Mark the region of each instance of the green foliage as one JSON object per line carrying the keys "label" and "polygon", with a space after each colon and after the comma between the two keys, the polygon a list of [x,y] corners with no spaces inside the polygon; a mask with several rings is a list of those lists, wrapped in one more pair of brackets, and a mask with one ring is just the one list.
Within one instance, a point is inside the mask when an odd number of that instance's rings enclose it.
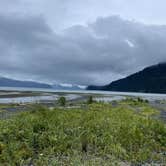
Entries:
{"label": "green foliage", "polygon": [[123,104],[114,108],[109,104],[100,103],[96,103],[89,105],[88,110],[76,109],[60,109],[50,110],[40,106],[38,106],[32,111],[22,113],[11,119],[0,121],[0,163],[3,165],[27,165],[31,163],[34,165],[112,165],[116,165],[124,163],[135,164],[144,164],[152,161],[158,163],[165,162],[166,160],[164,154],[166,151],[166,128],[165,124],[157,120],[151,118],[151,115],[155,112],[151,108],[145,105],[140,113],[135,112]]}
{"label": "green foliage", "polygon": [[133,98],[129,97],[121,101],[121,104],[135,106],[148,106],[149,101],[145,99],[145,100],[139,97],[137,98]]}
{"label": "green foliage", "polygon": [[95,101],[93,101],[93,96],[89,96],[87,102],[87,104],[91,104]]}
{"label": "green foliage", "polygon": [[62,96],[62,97],[59,98],[58,102],[60,106],[65,106],[66,104],[66,98]]}
{"label": "green foliage", "polygon": [[145,100],[139,97],[138,96],[137,101],[140,103],[149,103],[149,102],[146,98]]}

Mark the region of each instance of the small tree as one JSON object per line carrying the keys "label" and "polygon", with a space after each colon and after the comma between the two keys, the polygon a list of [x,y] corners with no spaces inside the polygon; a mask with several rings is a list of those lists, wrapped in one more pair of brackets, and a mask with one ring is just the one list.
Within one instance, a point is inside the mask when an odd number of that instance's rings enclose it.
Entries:
{"label": "small tree", "polygon": [[66,104],[66,98],[62,96],[62,97],[59,98],[58,102],[60,105],[61,106],[65,106]]}
{"label": "small tree", "polygon": [[142,98],[138,97],[137,100],[138,102],[143,103],[144,101]]}
{"label": "small tree", "polygon": [[87,102],[87,104],[92,104],[93,102],[93,97],[91,96],[89,96]]}

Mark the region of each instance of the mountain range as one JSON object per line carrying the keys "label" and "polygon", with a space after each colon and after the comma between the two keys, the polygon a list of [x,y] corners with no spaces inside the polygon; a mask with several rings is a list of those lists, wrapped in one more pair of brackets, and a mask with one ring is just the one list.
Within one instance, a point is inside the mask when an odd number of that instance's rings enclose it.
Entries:
{"label": "mountain range", "polygon": [[52,86],[48,84],[35,82],[33,81],[23,81],[11,79],[10,78],[0,77],[0,87],[17,87],[32,88],[52,88]]}
{"label": "mountain range", "polygon": [[161,64],[154,65],[146,68],[125,78],[114,81],[107,85],[103,86],[97,86],[91,85],[87,87],[87,90],[98,90],[111,91],[130,92],[135,92],[154,93],[166,93],[166,63],[159,63]]}
{"label": "mountain range", "polygon": [[49,88],[57,90],[81,90],[85,89],[80,86],[76,85],[74,85],[60,84],[56,84],[50,85],[52,84],[41,83],[33,81],[22,81],[8,78],[2,77],[0,77],[0,87],[16,87],[31,88]]}
{"label": "mountain range", "polygon": [[[134,92],[155,93],[166,93],[166,63],[161,63],[156,65],[150,66],[138,72],[121,79],[114,81],[107,85],[101,86],[90,85],[85,89],[89,90],[96,90],[111,91],[130,92]],[[35,88],[51,88],[57,90],[82,90],[83,88],[77,85],[70,85],[70,86],[66,84],[54,84],[54,85],[32,81],[23,81],[11,79],[10,78],[0,77],[0,87],[14,87]]]}

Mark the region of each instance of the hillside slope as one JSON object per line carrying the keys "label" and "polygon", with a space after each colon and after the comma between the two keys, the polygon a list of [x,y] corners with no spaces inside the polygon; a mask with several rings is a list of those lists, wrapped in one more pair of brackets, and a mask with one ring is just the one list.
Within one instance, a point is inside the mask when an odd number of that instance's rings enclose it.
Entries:
{"label": "hillside slope", "polygon": [[103,86],[88,86],[87,89],[90,90],[103,90],[112,91],[131,92],[137,92],[156,93],[166,93],[166,63],[161,63],[156,65],[148,67],[141,71],[131,75],[123,79],[118,80],[111,83],[107,85]]}

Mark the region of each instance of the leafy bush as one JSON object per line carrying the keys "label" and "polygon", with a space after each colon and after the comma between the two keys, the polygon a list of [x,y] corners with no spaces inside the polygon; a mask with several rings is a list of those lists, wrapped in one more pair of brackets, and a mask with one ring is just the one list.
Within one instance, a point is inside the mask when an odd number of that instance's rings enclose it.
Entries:
{"label": "leafy bush", "polygon": [[91,104],[95,101],[93,101],[93,97],[91,96],[89,96],[87,102],[87,104]]}
{"label": "leafy bush", "polygon": [[62,96],[62,97],[59,98],[58,102],[60,105],[61,106],[65,106],[66,104],[66,98]]}

